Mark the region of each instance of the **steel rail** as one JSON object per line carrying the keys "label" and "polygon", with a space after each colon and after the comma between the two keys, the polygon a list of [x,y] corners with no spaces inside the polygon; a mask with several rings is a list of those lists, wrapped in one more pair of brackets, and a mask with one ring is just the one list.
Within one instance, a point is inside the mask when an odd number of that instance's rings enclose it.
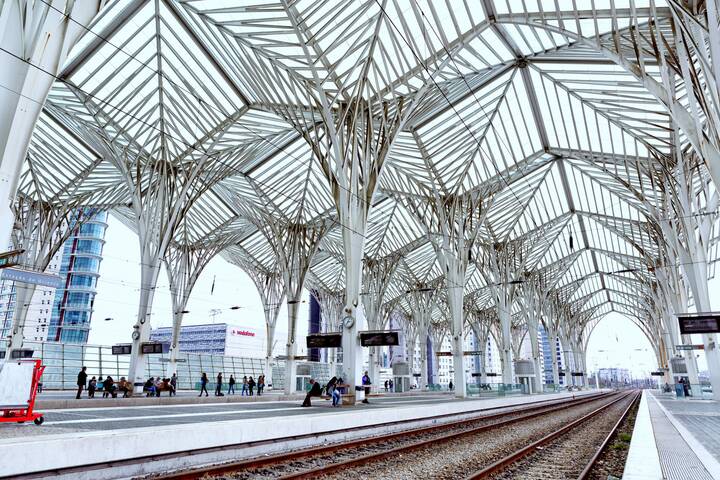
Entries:
{"label": "steel rail", "polygon": [[[538,411],[503,421],[483,425],[458,432],[454,432],[424,440],[417,441],[406,445],[364,455],[343,461],[315,467],[305,470],[280,476],[279,479],[286,480],[313,479],[320,475],[328,474],[348,468],[363,465],[370,462],[379,460],[430,446],[438,442],[442,442],[484,432],[493,428],[505,426],[524,421],[557,411],[565,409],[569,406],[578,406],[605,397],[605,395],[595,395],[589,398],[575,399],[564,402],[560,405],[547,408],[534,408]],[[510,412],[494,415],[492,418],[501,417]],[[365,445],[374,439],[366,439]],[[428,428],[438,430],[440,426]],[[466,420],[457,423],[465,424]],[[614,394],[607,395],[611,398]]]}
{"label": "steel rail", "polygon": [[[334,452],[392,440],[410,435],[416,435],[435,431],[451,429],[458,426],[464,426],[468,423],[495,419],[521,411],[535,412],[502,422],[483,426],[449,435],[460,436],[467,432],[474,433],[492,427],[504,425],[574,406],[614,395],[613,393],[602,393],[575,398],[550,401],[533,402],[534,406],[527,408],[527,403],[501,412],[439,424],[399,431],[387,434],[331,444],[312,447],[279,454],[194,469],[154,476],[159,479],[188,480],[199,479],[206,475],[220,475],[245,470],[269,467],[273,465],[318,455],[326,455]],[[325,467],[316,467],[310,470],[288,475],[280,478],[310,478],[317,475]],[[436,437],[431,440],[418,442],[406,446],[406,448],[418,448],[430,442],[446,439],[444,437]],[[327,466],[327,471],[346,465],[353,459]],[[384,452],[379,452],[358,458],[363,462]],[[442,415],[442,417],[464,415],[473,411]],[[510,408],[507,406],[478,410],[483,411]],[[403,449],[403,447],[385,451],[394,454],[397,449]],[[416,421],[421,419],[408,420]]]}
{"label": "steel rail", "polygon": [[468,476],[465,480],[477,480],[487,478],[502,471],[519,460],[534,452],[539,447],[546,445],[575,427],[595,417],[613,405],[624,400],[632,395],[637,395],[636,391],[631,393],[625,394],[576,420],[569,423],[564,426],[512,453],[484,468],[479,470]]}
{"label": "steel rail", "polygon": [[589,477],[590,473],[598,460],[621,425],[624,422],[632,408],[638,403],[641,394],[638,394],[623,413],[617,423],[613,427],[601,445],[577,478],[577,480],[585,480]]}

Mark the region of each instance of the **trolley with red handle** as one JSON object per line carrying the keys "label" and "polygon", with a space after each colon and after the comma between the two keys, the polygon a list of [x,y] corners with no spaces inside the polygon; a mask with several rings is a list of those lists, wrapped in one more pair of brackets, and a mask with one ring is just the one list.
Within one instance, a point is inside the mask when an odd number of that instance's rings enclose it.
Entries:
{"label": "trolley with red handle", "polygon": [[11,360],[0,366],[0,422],[14,422],[21,423],[32,421],[37,425],[41,425],[44,420],[43,414],[33,411],[39,382],[45,367],[39,359],[32,360]]}

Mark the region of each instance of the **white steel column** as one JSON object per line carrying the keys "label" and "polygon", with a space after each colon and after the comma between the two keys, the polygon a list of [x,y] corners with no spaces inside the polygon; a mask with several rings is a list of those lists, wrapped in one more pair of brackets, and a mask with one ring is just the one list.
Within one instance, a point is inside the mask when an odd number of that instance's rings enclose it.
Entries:
{"label": "white steel column", "polygon": [[0,43],[7,52],[0,52],[3,64],[0,74],[0,123],[0,250],[4,250],[9,244],[14,219],[13,204],[22,167],[34,128],[51,87],[70,50],[85,32],[85,28],[96,15],[103,3],[98,0],[88,0],[69,2],[62,0],[42,1],[8,0],[0,4]]}
{"label": "white steel column", "polygon": [[[31,199],[24,195],[19,195],[14,206],[13,222],[17,228],[12,233],[14,247],[25,250],[19,260],[20,264],[35,271],[44,272],[50,264],[53,258],[63,245],[92,214],[90,210],[74,209],[82,200],[82,196],[58,205],[53,205],[46,201]],[[12,351],[22,348],[24,340],[24,329],[31,300],[36,289],[35,285],[18,282],[16,286],[15,310],[13,314],[9,344],[5,359],[8,360]]]}
{"label": "white steel column", "polygon": [[[393,255],[380,259],[365,258],[363,262],[363,275],[362,279],[363,289],[362,302],[369,330],[383,330],[390,312],[382,305],[387,288],[399,263],[399,255]],[[368,347],[368,362],[369,376],[375,387],[379,389],[379,364],[381,360],[381,347]]]}
{"label": "white steel column", "polygon": [[502,360],[502,378],[504,384],[513,384],[512,365],[512,343],[511,326],[512,318],[506,290],[508,287],[503,285],[498,288],[502,292],[499,296],[498,309],[498,317],[500,322],[501,344],[499,349]]}
{"label": "white steel column", "polygon": [[184,219],[183,218],[181,241],[184,243],[170,245],[165,252],[164,264],[170,288],[173,308],[173,321],[170,356],[171,368],[176,369],[177,358],[179,351],[180,330],[191,292],[204,269],[208,264],[218,253],[226,248],[235,238],[235,234],[226,234],[223,230],[223,226],[219,227],[220,233],[215,231],[194,242],[190,240]]}

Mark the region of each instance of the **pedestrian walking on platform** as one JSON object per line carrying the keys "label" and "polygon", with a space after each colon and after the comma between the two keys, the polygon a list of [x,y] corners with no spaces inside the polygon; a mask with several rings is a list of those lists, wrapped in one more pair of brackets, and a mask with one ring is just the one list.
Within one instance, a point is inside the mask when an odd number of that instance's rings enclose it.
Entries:
{"label": "pedestrian walking on platform", "polygon": [[170,396],[176,395],[177,387],[177,376],[174,372],[170,380],[170,384],[172,388],[170,390]]}
{"label": "pedestrian walking on platform", "polygon": [[235,392],[234,388],[235,384],[235,380],[233,375],[231,373],[229,380],[229,381],[228,395],[236,393]]}
{"label": "pedestrian walking on platform", "polygon": [[256,383],[252,376],[250,376],[248,382],[249,396],[253,396],[253,391],[256,384]]}
{"label": "pedestrian walking on platform", "polygon": [[362,403],[369,403],[368,398],[370,391],[371,380],[369,376],[367,371],[366,370],[362,378],[362,384],[364,387],[365,394],[365,398],[362,401]]}
{"label": "pedestrian walking on platform", "polygon": [[264,375],[260,375],[258,379],[257,386],[257,392],[258,396],[262,395],[265,385],[265,377]]}
{"label": "pedestrian walking on platform", "polygon": [[85,388],[87,381],[87,377],[86,368],[88,367],[83,366],[78,374],[77,379],[77,386],[78,386],[77,390],[76,399],[80,399],[81,393],[84,388]]}
{"label": "pedestrian walking on platform", "polygon": [[389,382],[389,386],[390,392],[393,392],[394,391],[393,386],[394,388],[394,383],[392,379],[390,379]]}
{"label": "pedestrian walking on platform", "polygon": [[201,397],[203,392],[204,391],[207,398],[208,394],[207,388],[208,378],[206,373],[204,372],[203,371],[201,377],[200,382],[201,388],[199,397]]}
{"label": "pedestrian walking on platform", "polygon": [[448,385],[450,391],[452,391],[454,389],[454,385],[452,381],[452,379],[449,383],[449,387]]}
{"label": "pedestrian walking on platform", "polygon": [[385,392],[388,392],[389,383],[388,380],[385,380],[384,383],[384,388]]}
{"label": "pedestrian walking on platform", "polygon": [[222,389],[222,380],[223,380],[222,376],[222,372],[219,372],[217,376],[216,381],[216,385],[215,396],[223,396]]}
{"label": "pedestrian walking on platform", "polygon": [[244,376],[243,379],[243,383],[241,392],[241,396],[244,396],[248,394],[248,380],[247,376]]}

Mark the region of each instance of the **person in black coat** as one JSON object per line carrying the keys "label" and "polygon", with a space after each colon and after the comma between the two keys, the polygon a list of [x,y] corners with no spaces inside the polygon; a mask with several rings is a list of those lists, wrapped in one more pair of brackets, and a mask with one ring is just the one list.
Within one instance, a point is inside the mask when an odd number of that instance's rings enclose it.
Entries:
{"label": "person in black coat", "polygon": [[320,384],[313,379],[310,379],[311,388],[308,392],[302,405],[302,407],[311,407],[311,403],[310,401],[311,397],[320,397],[322,392],[322,388]]}
{"label": "person in black coat", "polygon": [[78,387],[77,392],[76,399],[80,399],[80,397],[81,393],[87,382],[87,377],[86,368],[87,367],[83,366],[78,374],[77,381],[77,385]]}
{"label": "person in black coat", "polygon": [[252,396],[253,396],[253,390],[256,384],[256,383],[252,376],[250,376],[248,381],[249,395]]}
{"label": "person in black coat", "polygon": [[217,374],[216,382],[216,386],[215,395],[217,396],[221,396],[222,394],[222,383],[223,377],[222,379],[222,374],[221,372]]}

